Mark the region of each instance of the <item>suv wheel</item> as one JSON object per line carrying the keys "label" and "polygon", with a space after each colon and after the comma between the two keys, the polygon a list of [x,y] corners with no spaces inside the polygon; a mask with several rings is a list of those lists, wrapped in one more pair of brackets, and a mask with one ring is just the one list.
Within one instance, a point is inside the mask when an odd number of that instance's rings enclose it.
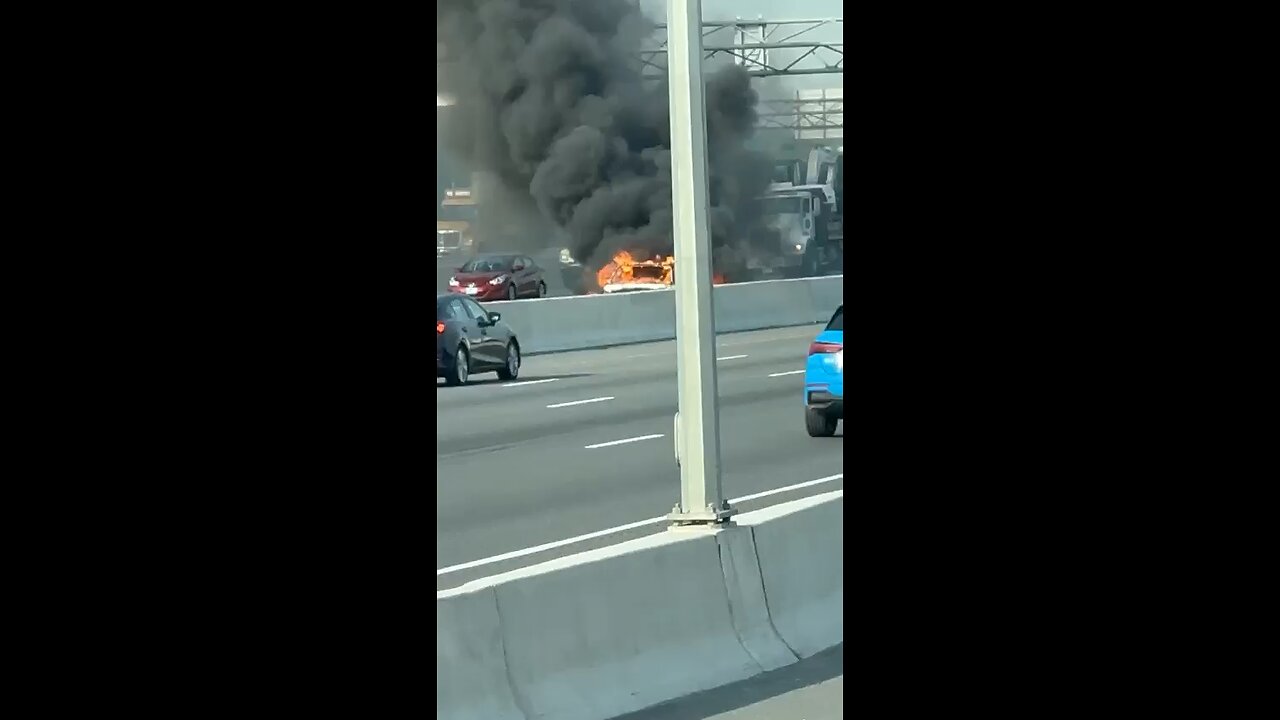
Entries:
{"label": "suv wheel", "polygon": [[805,408],[805,423],[808,434],[813,437],[832,437],[836,430],[839,418],[822,410]]}

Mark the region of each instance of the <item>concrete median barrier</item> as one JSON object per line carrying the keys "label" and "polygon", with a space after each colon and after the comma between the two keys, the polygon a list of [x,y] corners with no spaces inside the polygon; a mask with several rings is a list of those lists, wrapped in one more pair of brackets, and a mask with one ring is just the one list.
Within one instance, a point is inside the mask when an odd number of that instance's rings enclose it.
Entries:
{"label": "concrete median barrier", "polygon": [[504,321],[516,332],[525,353],[553,352],[636,343],[673,337],[674,325],[674,302],[671,290],[613,295],[587,296],[484,303],[486,309],[501,313]]}
{"label": "concrete median barrier", "polygon": [[843,491],[836,491],[741,515],[737,520],[739,525],[751,528],[773,627],[796,655],[806,658],[843,641]]}
{"label": "concrete median barrier", "polygon": [[826,283],[820,282],[808,283],[807,287],[811,295],[810,302],[814,312],[818,314],[817,321],[827,322],[836,309],[843,304],[843,284],[841,275],[841,283]]}
{"label": "concrete median barrier", "polygon": [[470,582],[458,588],[437,593],[437,717],[447,720],[545,718],[564,720],[605,720],[696,692],[715,688],[790,664],[843,641],[843,491],[740,515],[737,525],[718,530],[677,529]]}
{"label": "concrete median barrier", "polygon": [[814,308],[810,286],[816,282],[839,287],[842,293],[842,278],[812,278],[806,279],[764,281],[727,285],[716,288],[714,297],[715,323],[718,332],[736,332],[813,323],[820,314],[825,322],[834,311],[835,306],[824,312]]}
{"label": "concrete median barrier", "polygon": [[437,717],[455,720],[525,720],[525,714],[516,706],[506,670],[505,656],[496,596],[492,587],[467,592],[449,591],[437,594],[436,609],[437,657]]}
{"label": "concrete median barrier", "polygon": [[767,601],[751,527],[736,526],[728,528],[717,534],[722,570],[733,623],[741,644],[764,671],[771,671],[798,661],[797,657],[778,635],[769,617]]}
{"label": "concrete median barrier", "polygon": [[[487,309],[501,313],[505,322],[517,333],[525,354],[578,350],[673,339],[675,335],[675,304],[673,290],[483,303]],[[715,324],[717,332],[738,332],[825,322],[843,302],[843,276],[743,283],[719,286],[714,289]]]}
{"label": "concrete median barrier", "polygon": [[684,531],[659,534],[573,557],[498,584],[496,590],[503,618],[508,666],[516,693],[526,701],[532,717],[592,720],[612,717],[701,690],[710,689],[758,674],[762,670],[742,646],[735,632],[719,567],[719,550],[713,532]]}

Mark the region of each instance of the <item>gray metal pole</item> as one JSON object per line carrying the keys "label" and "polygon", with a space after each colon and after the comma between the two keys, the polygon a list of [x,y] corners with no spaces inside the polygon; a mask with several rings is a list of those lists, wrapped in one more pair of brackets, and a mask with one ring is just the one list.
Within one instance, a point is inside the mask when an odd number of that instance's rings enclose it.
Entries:
{"label": "gray metal pole", "polygon": [[705,100],[702,76],[701,0],[668,0],[668,30],[674,251],[677,364],[679,407],[675,431],[681,478],[681,500],[669,517],[675,525],[720,523],[733,513],[723,495],[721,479],[710,234],[709,230]]}

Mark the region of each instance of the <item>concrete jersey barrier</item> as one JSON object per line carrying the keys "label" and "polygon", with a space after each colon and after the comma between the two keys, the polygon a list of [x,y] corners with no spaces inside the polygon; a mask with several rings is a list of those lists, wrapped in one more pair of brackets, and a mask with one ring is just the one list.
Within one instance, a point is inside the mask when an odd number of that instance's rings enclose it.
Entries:
{"label": "concrete jersey barrier", "polygon": [[449,720],[533,718],[603,720],[781,667],[843,641],[842,490],[741,515],[737,526],[719,530],[677,529],[478,580],[437,594],[437,717]]}
{"label": "concrete jersey barrier", "polygon": [[[675,313],[674,292],[670,290],[484,303],[486,309],[502,313],[504,321],[517,333],[524,354],[566,351],[671,339],[675,338]],[[716,332],[738,332],[825,322],[843,302],[843,276],[753,282],[718,286],[713,289]]]}
{"label": "concrete jersey barrier", "polygon": [[717,534],[722,569],[728,602],[735,629],[743,646],[763,671],[771,671],[797,662],[798,658],[777,633],[769,616],[769,608],[752,530],[740,525],[723,530]]}
{"label": "concrete jersey barrier", "polygon": [[437,659],[447,658],[447,662],[437,664],[437,716],[463,720],[525,720],[525,714],[516,706],[506,671],[506,664],[495,591],[492,587],[436,598]]}
{"label": "concrete jersey barrier", "polygon": [[719,573],[706,572],[718,567],[718,546],[713,535],[665,533],[636,541],[599,562],[569,562],[552,572],[539,572],[496,586],[504,623],[509,672],[517,693],[539,717],[578,720],[611,718],[673,698],[724,685],[760,672],[759,666],[738,642]]}
{"label": "concrete jersey barrier", "polygon": [[741,515],[737,519],[738,524],[751,529],[772,624],[791,651],[803,659],[834,645],[831,639],[843,637],[843,491],[836,491]]}

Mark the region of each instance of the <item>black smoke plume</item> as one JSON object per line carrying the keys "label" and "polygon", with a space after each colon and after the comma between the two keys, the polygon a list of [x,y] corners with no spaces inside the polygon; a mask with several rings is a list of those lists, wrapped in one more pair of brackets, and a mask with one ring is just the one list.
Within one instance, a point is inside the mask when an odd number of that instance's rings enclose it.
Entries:
{"label": "black smoke plume", "polygon": [[[552,225],[563,233],[563,242],[547,237],[541,246],[567,245],[578,259],[598,268],[621,249],[649,255],[671,253],[670,134],[666,83],[642,78],[640,52],[655,28],[632,0],[437,0],[438,62],[443,56],[446,70],[437,70],[438,89],[451,95],[457,104],[441,117],[445,141],[478,169],[492,174],[507,196],[528,198],[501,212],[540,214],[533,227]],[[752,199],[764,191],[771,170],[767,158],[744,147],[755,126],[757,97],[744,70],[732,65],[709,75],[706,88],[712,238],[718,263],[731,254],[752,218]]]}

